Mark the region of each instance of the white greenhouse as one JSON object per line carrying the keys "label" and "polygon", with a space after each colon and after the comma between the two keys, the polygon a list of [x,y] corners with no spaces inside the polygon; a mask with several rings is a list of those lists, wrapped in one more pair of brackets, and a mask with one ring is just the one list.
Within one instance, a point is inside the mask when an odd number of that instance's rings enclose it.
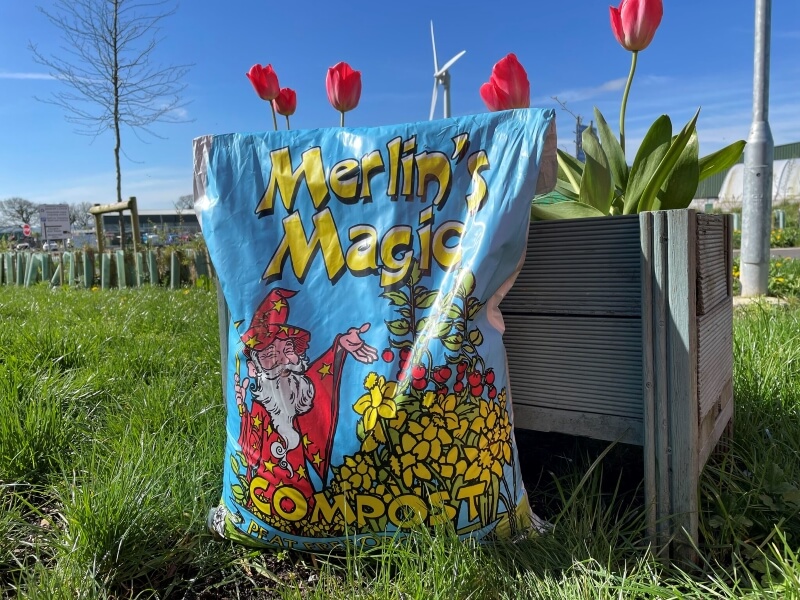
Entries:
{"label": "white greenhouse", "polygon": [[[800,157],[783,160],[775,160],[773,166],[772,193],[772,206],[788,203],[795,203],[800,202]],[[736,164],[728,172],[721,186],[715,208],[722,209],[729,209],[741,206],[743,193],[744,179],[744,164]]]}

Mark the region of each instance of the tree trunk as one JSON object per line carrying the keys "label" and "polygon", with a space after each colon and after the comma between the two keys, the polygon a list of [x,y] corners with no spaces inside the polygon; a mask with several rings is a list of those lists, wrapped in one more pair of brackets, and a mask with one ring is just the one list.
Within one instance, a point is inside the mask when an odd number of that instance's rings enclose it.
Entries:
{"label": "tree trunk", "polygon": [[[120,89],[119,76],[118,20],[119,16],[119,0],[115,0],[114,3],[112,43],[113,43],[113,85],[114,107],[113,121],[114,121],[115,144],[114,148],[115,156],[117,203],[122,203],[121,184],[121,177],[120,154],[121,142],[120,127],[119,94]],[[122,243],[124,248],[124,239]]]}

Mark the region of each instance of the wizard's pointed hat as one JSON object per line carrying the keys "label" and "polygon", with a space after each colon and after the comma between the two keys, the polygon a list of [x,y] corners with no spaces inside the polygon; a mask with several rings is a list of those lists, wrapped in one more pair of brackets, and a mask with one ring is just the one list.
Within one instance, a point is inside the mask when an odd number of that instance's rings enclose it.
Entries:
{"label": "wizard's pointed hat", "polygon": [[265,349],[277,339],[289,339],[293,340],[297,354],[302,355],[306,352],[310,339],[310,333],[304,329],[288,325],[289,307],[288,300],[298,292],[277,288],[271,290],[255,312],[249,328],[241,337],[247,355],[251,350],[259,351]]}

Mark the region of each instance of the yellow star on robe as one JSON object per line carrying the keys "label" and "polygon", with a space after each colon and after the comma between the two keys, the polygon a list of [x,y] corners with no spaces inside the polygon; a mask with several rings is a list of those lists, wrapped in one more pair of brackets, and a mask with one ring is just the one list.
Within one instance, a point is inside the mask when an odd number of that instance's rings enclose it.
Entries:
{"label": "yellow star on robe", "polygon": [[252,423],[254,428],[258,428],[262,425],[262,421],[257,415],[252,418]]}
{"label": "yellow star on robe", "polygon": [[270,472],[271,474],[276,464],[271,462],[272,461],[265,461],[264,464],[264,468]]}
{"label": "yellow star on robe", "polygon": [[324,362],[322,366],[319,370],[318,368],[318,372],[321,376],[321,379],[324,379],[325,376],[330,375],[331,375],[331,364],[325,363]]}
{"label": "yellow star on robe", "polygon": [[305,469],[303,466],[299,466],[297,470],[297,472],[299,479],[307,478]]}
{"label": "yellow star on robe", "polygon": [[322,459],[319,453],[319,452],[313,454],[312,459],[313,464],[318,465],[322,462]]}
{"label": "yellow star on robe", "polygon": [[302,441],[304,447],[307,448],[311,443],[306,433],[305,435],[304,433]]}
{"label": "yellow star on robe", "polygon": [[252,348],[259,344],[259,342],[257,338],[257,336],[254,336],[250,338],[244,344],[251,348]]}
{"label": "yellow star on robe", "polygon": [[285,307],[286,307],[286,303],[281,299],[278,300],[274,302],[273,303],[272,310],[279,312]]}

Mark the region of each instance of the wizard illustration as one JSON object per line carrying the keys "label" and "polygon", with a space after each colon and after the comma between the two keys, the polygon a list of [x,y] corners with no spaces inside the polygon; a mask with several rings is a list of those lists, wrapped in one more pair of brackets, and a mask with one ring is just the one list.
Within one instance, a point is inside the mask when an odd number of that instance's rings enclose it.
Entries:
{"label": "wizard illustration", "polygon": [[[288,505],[279,507],[279,512],[290,513],[296,508],[292,503],[303,498],[307,507],[313,506],[314,485],[309,476],[310,467],[325,484],[338,415],[341,376],[344,363],[349,355],[359,362],[371,363],[377,360],[377,351],[359,337],[370,328],[369,322],[336,336],[331,346],[312,362],[306,357],[312,335],[305,329],[288,324],[289,301],[297,292],[276,288],[271,290],[256,311],[248,328],[241,337],[248,368],[248,376],[240,383],[239,373],[234,375],[236,399],[241,419],[239,443],[247,461],[247,482],[259,478],[258,501],[271,505],[276,489],[294,488],[294,494],[281,493],[278,501]],[[252,402],[247,402],[247,390]]]}

